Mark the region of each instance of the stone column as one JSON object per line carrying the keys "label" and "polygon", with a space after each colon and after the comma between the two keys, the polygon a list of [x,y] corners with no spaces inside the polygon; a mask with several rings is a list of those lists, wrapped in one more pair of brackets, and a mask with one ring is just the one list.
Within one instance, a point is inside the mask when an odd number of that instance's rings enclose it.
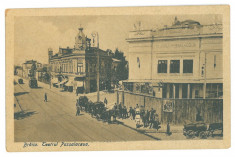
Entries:
{"label": "stone column", "polygon": [[204,83],[203,86],[203,99],[207,98],[206,97],[206,83]]}
{"label": "stone column", "polygon": [[187,97],[189,100],[190,96],[190,84],[188,84]]}
{"label": "stone column", "polygon": [[176,89],[175,84],[173,84],[173,97],[175,100]]}
{"label": "stone column", "polygon": [[170,87],[169,83],[165,84],[167,85],[166,94],[166,98],[169,98],[170,96]]}
{"label": "stone column", "polygon": [[182,84],[179,84],[179,98],[182,98]]}

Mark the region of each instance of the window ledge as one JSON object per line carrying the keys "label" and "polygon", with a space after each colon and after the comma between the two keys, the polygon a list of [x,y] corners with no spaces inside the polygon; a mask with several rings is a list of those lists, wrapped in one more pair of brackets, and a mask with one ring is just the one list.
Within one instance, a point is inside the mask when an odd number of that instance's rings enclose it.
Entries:
{"label": "window ledge", "polygon": [[182,73],[183,75],[187,75],[192,76],[194,74],[192,73]]}

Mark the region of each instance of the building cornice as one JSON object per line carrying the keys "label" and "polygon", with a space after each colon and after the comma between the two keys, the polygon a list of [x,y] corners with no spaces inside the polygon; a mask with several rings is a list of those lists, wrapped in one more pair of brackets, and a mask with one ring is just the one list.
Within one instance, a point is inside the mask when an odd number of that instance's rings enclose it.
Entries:
{"label": "building cornice", "polygon": [[201,34],[189,35],[173,36],[159,36],[161,37],[152,36],[141,38],[127,38],[126,41],[129,42],[133,42],[148,41],[154,41],[169,40],[185,39],[205,38],[213,38],[217,37],[221,38],[223,37],[223,33],[218,33],[214,34]]}

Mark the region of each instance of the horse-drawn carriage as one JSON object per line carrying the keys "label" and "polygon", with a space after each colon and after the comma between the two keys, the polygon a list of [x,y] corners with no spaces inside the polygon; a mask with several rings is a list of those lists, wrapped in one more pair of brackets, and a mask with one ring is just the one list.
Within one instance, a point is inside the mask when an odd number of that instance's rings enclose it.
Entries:
{"label": "horse-drawn carriage", "polygon": [[78,100],[77,100],[80,107],[82,111],[85,110],[86,106],[87,108],[88,102],[88,98],[85,96],[80,96]]}
{"label": "horse-drawn carriage", "polygon": [[187,138],[191,138],[198,137],[204,139],[210,136],[212,136],[212,137],[216,134],[214,133],[219,131],[222,132],[218,135],[223,135],[223,123],[213,123],[209,124],[209,128],[208,125],[206,123],[200,122],[196,122],[194,123],[185,124],[184,126],[183,133]]}
{"label": "horse-drawn carriage", "polygon": [[103,120],[101,121],[111,123],[115,121],[116,121],[117,112],[115,112],[115,110],[106,108],[104,103],[102,102],[97,102],[93,103],[91,100],[90,102],[86,96],[80,96],[78,100],[77,101],[77,105],[79,105],[82,111],[84,111],[90,114],[91,114],[91,116],[96,118],[98,120]]}
{"label": "horse-drawn carriage", "polygon": [[106,108],[104,103],[102,102],[97,102],[95,103],[94,104],[93,110],[94,114],[93,115],[95,116],[97,120],[102,120],[104,122],[112,123],[116,122],[116,118],[118,114],[117,110],[112,109],[108,109]]}

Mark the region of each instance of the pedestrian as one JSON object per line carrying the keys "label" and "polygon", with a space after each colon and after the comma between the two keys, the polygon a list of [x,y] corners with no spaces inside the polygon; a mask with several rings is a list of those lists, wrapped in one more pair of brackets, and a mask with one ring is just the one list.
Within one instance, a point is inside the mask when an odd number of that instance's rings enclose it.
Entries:
{"label": "pedestrian", "polygon": [[129,116],[132,120],[132,107],[129,107]]}
{"label": "pedestrian", "polygon": [[143,112],[142,119],[144,128],[145,126],[146,128],[146,115],[147,111],[142,111]]}
{"label": "pedestrian", "polygon": [[154,114],[155,112],[152,107],[150,114],[150,124],[149,128],[152,128],[154,124],[155,120],[155,114]]}
{"label": "pedestrian", "polygon": [[79,105],[79,99],[77,99],[76,106],[77,108]]}
{"label": "pedestrian", "polygon": [[47,93],[45,93],[44,96],[44,102],[47,102]]}
{"label": "pedestrian", "polygon": [[76,90],[76,96],[78,96],[79,92],[78,87]]}
{"label": "pedestrian", "polygon": [[125,119],[128,117],[127,109],[125,105],[123,108],[123,114],[125,115],[123,115]]}
{"label": "pedestrian", "polygon": [[146,117],[146,128],[149,124],[150,118],[150,112],[151,111],[147,110]]}
{"label": "pedestrian", "polygon": [[132,112],[133,120],[135,120],[136,114],[136,110],[134,109],[132,109]]}
{"label": "pedestrian", "polygon": [[80,107],[81,106],[77,105],[77,109],[76,116],[80,115]]}
{"label": "pedestrian", "polygon": [[105,96],[104,103],[106,107],[108,102]]}
{"label": "pedestrian", "polygon": [[168,121],[167,126],[166,134],[169,136],[173,133],[170,131],[170,125]]}
{"label": "pedestrian", "polygon": [[140,105],[136,104],[136,108],[139,108],[139,106]]}
{"label": "pedestrian", "polygon": [[113,109],[116,110],[117,110],[117,103],[115,103]]}

